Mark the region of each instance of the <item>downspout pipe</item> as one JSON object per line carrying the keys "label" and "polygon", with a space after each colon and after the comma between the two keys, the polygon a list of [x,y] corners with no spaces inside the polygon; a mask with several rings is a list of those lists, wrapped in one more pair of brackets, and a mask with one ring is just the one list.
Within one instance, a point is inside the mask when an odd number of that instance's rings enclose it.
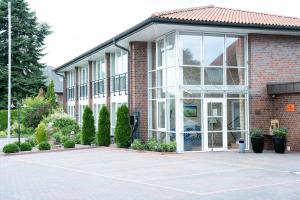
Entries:
{"label": "downspout pipe", "polygon": [[118,45],[116,40],[117,39],[113,38],[113,43],[115,47],[116,45],[116,47],[121,49],[122,50],[126,51],[128,56],[128,81],[127,79],[128,85],[128,94],[127,92],[128,98],[128,107],[130,113],[130,111],[130,86],[131,86],[130,81],[130,76],[131,78],[130,74],[131,64],[130,66],[131,61],[130,56],[130,50],[122,46]]}

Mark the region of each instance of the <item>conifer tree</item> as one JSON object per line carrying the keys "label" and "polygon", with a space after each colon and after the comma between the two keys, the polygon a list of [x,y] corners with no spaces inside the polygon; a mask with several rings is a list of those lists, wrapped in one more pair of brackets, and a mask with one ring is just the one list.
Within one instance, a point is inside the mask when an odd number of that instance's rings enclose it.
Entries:
{"label": "conifer tree", "polygon": [[124,148],[128,148],[131,144],[131,130],[130,125],[129,112],[128,108],[126,104],[123,104],[122,106],[118,108],[117,113],[117,119],[115,133],[115,141],[118,147]]}
{"label": "conifer tree", "polygon": [[110,144],[110,116],[108,108],[104,105],[101,109],[99,113],[98,127],[98,131],[97,135],[98,143],[99,146],[109,146]]}
{"label": "conifer tree", "polygon": [[86,106],[84,110],[83,116],[82,133],[82,144],[87,145],[89,145],[94,141],[95,137],[95,129],[93,113],[90,107],[88,106]]}
{"label": "conifer tree", "polygon": [[54,88],[54,83],[52,79],[50,83],[49,83],[45,97],[50,103],[52,106],[53,107],[57,106],[56,105],[56,98]]}

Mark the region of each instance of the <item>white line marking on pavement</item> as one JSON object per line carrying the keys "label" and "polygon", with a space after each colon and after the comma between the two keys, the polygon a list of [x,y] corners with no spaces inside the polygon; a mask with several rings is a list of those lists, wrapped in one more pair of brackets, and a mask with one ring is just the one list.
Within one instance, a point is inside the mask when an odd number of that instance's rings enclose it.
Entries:
{"label": "white line marking on pavement", "polygon": [[252,186],[244,187],[240,187],[228,189],[214,191],[208,192],[197,192],[189,190],[182,189],[171,187],[154,184],[126,179],[109,176],[97,173],[89,172],[72,168],[69,168],[60,166],[56,166],[44,164],[39,163],[21,159],[11,157],[8,159],[10,159],[21,162],[25,162],[25,163],[37,165],[45,167],[55,168],[64,170],[78,173],[88,175],[96,176],[114,180],[119,181],[131,183],[140,185],[144,185],[157,188],[179,192],[195,195],[202,196],[206,196],[213,195],[221,193],[225,193],[229,192],[245,190],[261,188],[262,187],[267,187],[287,184],[300,182],[300,179],[289,181],[280,182],[267,184],[263,184]]}

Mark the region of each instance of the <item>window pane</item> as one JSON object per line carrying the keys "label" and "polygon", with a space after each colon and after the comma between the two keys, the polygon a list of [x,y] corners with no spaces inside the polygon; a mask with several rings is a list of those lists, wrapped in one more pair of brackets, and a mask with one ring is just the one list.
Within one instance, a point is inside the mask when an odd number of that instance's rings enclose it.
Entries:
{"label": "window pane", "polygon": [[201,151],[203,150],[202,145],[202,141],[203,141],[202,137],[202,133],[184,133],[184,151]]}
{"label": "window pane", "polygon": [[180,38],[182,42],[182,64],[185,65],[200,65],[201,55],[201,41],[202,37],[201,36],[191,35],[181,35]]}
{"label": "window pane", "polygon": [[176,65],[175,62],[176,64],[175,51],[175,34],[173,33],[168,35],[167,34],[166,41],[166,55],[167,67],[171,67]]}
{"label": "window pane", "polygon": [[227,85],[244,85],[245,83],[245,72],[244,68],[227,68]]}
{"label": "window pane", "polygon": [[176,84],[176,68],[174,67],[170,68],[168,68],[167,71],[167,86],[175,86]]}
{"label": "window pane", "polygon": [[149,106],[151,106],[150,108],[151,116],[150,127],[151,125],[150,129],[156,129],[157,127],[157,120],[156,122],[157,118],[157,115],[156,108],[157,110],[156,101],[149,101]]}
{"label": "window pane", "polygon": [[171,100],[167,100],[167,130],[170,131],[175,131],[176,129],[175,130],[176,125],[175,114],[175,99],[169,99]]}
{"label": "window pane", "polygon": [[239,139],[241,138],[245,138],[245,132],[238,132],[234,131],[232,132],[228,132],[227,135],[228,149],[238,149],[239,147]]}
{"label": "window pane", "polygon": [[227,102],[227,126],[228,130],[245,130],[245,99],[228,99]]}
{"label": "window pane", "polygon": [[223,85],[223,68],[205,68],[204,71],[204,84],[207,85]]}
{"label": "window pane", "polygon": [[165,98],[166,96],[166,88],[158,88],[157,91],[157,98]]}
{"label": "window pane", "polygon": [[163,70],[158,70],[157,73],[157,87],[165,87],[166,85],[166,71],[165,69]]}
{"label": "window pane", "polygon": [[233,66],[244,67],[244,37],[240,36],[234,36],[232,37],[227,37],[226,40],[226,56],[227,66]]}
{"label": "window pane", "polygon": [[216,36],[204,36],[204,66],[223,66],[224,44],[224,37]]}
{"label": "window pane", "polygon": [[167,98],[175,98],[175,87],[168,87],[167,90]]}
{"label": "window pane", "polygon": [[165,128],[165,102],[158,102],[158,128]]}
{"label": "window pane", "polygon": [[161,40],[157,42],[157,63],[158,67],[164,66],[165,62],[164,49],[164,40]]}
{"label": "window pane", "polygon": [[201,68],[197,67],[183,67],[183,84],[186,85],[200,85],[201,83]]}
{"label": "window pane", "polygon": [[202,122],[201,115],[201,100],[199,99],[184,99],[183,102],[183,109],[184,115],[183,113],[184,119],[184,132],[195,131],[201,131],[201,120]]}

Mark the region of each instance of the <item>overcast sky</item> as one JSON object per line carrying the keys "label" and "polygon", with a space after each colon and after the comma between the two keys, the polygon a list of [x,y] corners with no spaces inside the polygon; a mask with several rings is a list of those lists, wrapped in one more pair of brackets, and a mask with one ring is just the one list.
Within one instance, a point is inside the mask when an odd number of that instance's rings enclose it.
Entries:
{"label": "overcast sky", "polygon": [[32,10],[36,11],[39,21],[46,22],[50,25],[53,32],[46,40],[46,48],[44,52],[48,54],[41,61],[54,67],[58,67],[71,59],[101,43],[111,38],[117,34],[127,29],[149,17],[154,12],[173,9],[184,8],[199,6],[212,5],[232,8],[276,14],[299,17],[300,19],[300,0],[108,0],[27,0]]}

